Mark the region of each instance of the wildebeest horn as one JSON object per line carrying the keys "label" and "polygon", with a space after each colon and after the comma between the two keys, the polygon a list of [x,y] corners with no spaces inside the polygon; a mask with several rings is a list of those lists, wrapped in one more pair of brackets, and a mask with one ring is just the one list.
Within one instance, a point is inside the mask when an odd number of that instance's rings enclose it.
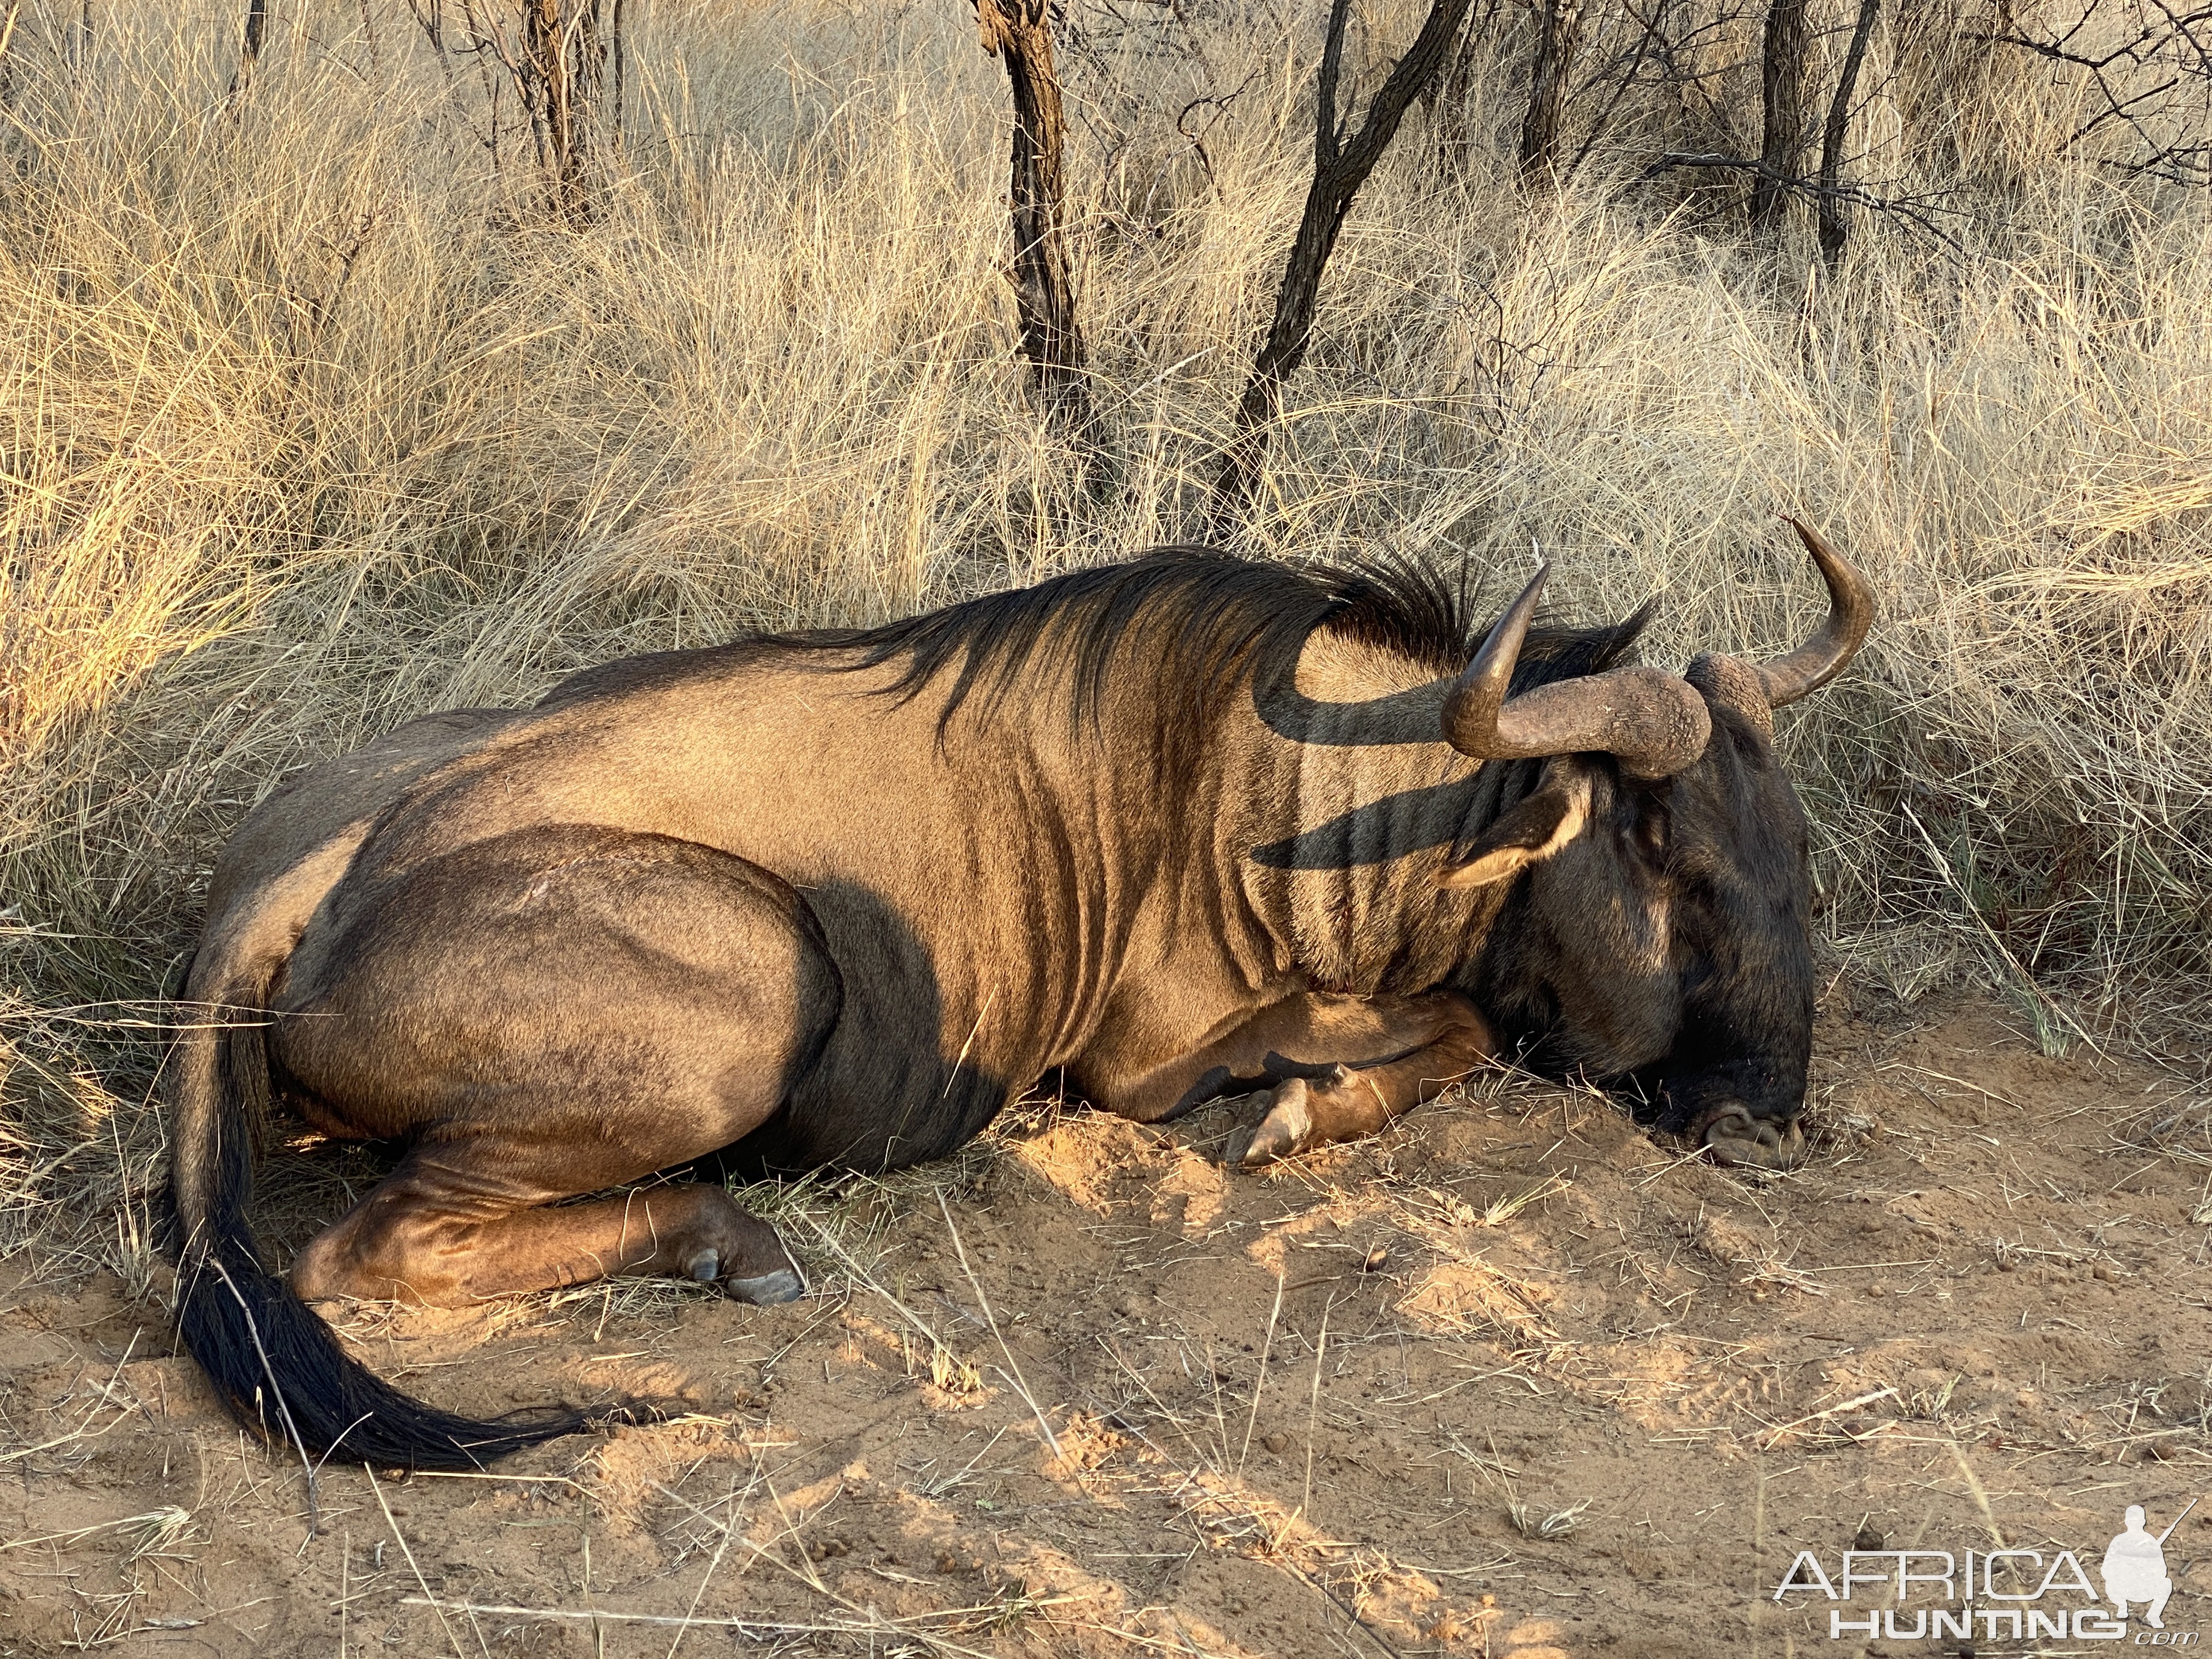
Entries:
{"label": "wildebeest horn", "polygon": [[1801,699],[1824,685],[1844,667],[1862,646],[1875,617],[1873,593],[1864,577],[1817,532],[1792,516],[1787,520],[1810,554],[1826,585],[1832,603],[1829,617],[1815,637],[1782,657],[1756,665],[1756,672],[1771,708],[1778,708]]}
{"label": "wildebeest horn", "polygon": [[1703,752],[1711,735],[1711,718],[1702,696],[1683,679],[1651,667],[1630,666],[1540,686],[1508,700],[1507,693],[1517,656],[1549,570],[1540,569],[1493,628],[1448,696],[1442,715],[1444,737],[1459,751],[1481,760],[1524,758],[1591,751],[1608,751],[1620,758],[1626,773],[1646,780],[1669,776],[1691,764]]}

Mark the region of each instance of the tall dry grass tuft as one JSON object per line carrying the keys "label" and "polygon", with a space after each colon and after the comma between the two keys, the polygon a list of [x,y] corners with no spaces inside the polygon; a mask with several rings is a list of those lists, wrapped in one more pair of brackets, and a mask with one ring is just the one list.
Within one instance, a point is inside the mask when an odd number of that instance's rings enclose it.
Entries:
{"label": "tall dry grass tuft", "polygon": [[[772,625],[877,619],[1194,532],[1306,185],[1313,28],[1297,9],[1185,8],[1140,29],[1077,4],[1066,48],[1073,225],[1102,453],[1085,480],[1024,389],[1004,270],[1004,87],[956,8],[656,4],[632,34],[629,147],[588,225],[551,216],[521,136],[495,134],[474,73],[343,3],[279,8],[252,85],[232,109],[235,8],[187,0],[164,9],[95,5],[89,40],[33,8],[9,44],[0,219],[0,1042],[5,1042],[3,1254],[35,1237],[141,1262],[161,986],[189,942],[198,888],[228,827],[287,769],[433,707],[521,700],[585,662]],[[1773,514],[1806,511],[1869,566],[1888,594],[1883,629],[1849,680],[1784,722],[1814,812],[1829,933],[1847,964],[1907,993],[1968,970],[2008,984],[2052,1037],[2163,1041],[2206,1011],[2212,771],[2212,212],[2066,145],[2077,93],[2008,63],[1877,36],[1854,165],[1887,191],[1939,191],[1958,249],[1862,214],[1840,277],[1821,277],[1806,222],[1774,243],[1746,240],[1726,188],[1638,179],[1654,153],[1757,107],[1746,38],[1709,40],[1715,99],[1626,98],[1557,195],[1529,207],[1512,182],[1522,38],[1505,13],[1482,25],[1464,92],[1413,120],[1363,196],[1323,289],[1317,342],[1270,451],[1245,533],[1254,550],[1298,558],[1389,547],[1461,568],[1503,596],[1537,544],[1559,561],[1563,611],[1612,615],[1664,592],[1654,653],[1778,649],[1816,614],[1815,592]],[[1377,9],[1364,46],[1370,88],[1419,9]]]}

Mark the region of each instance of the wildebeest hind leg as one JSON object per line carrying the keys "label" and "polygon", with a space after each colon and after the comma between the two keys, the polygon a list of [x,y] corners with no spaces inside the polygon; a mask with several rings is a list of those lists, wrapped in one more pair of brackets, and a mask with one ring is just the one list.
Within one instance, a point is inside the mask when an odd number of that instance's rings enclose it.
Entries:
{"label": "wildebeest hind leg", "polygon": [[[588,1204],[550,1205],[568,1182],[550,1169],[518,1182],[514,1147],[467,1137],[420,1146],[367,1199],[310,1243],[291,1269],[295,1288],[305,1297],[392,1298],[452,1307],[486,1297],[580,1284],[617,1274],[665,1274],[719,1283],[728,1294],[756,1304],[788,1300],[803,1293],[804,1283],[771,1227],[748,1213],[720,1187],[690,1182],[657,1186]],[[571,1172],[598,1150],[568,1146],[559,1159]]]}
{"label": "wildebeest hind leg", "polygon": [[666,1183],[581,1205],[560,1201],[643,1180],[738,1140],[769,1118],[815,1060],[842,1011],[841,981],[811,909],[786,882],[740,858],[690,842],[585,826],[554,824],[471,844],[336,901],[327,933],[303,939],[270,1038],[272,1054],[326,1132],[413,1140],[398,1170],[301,1252],[291,1276],[303,1297],[399,1297],[443,1305],[626,1273],[671,1273],[713,1281],[749,1302],[784,1300],[802,1291],[798,1272],[770,1230],[713,1184]]}

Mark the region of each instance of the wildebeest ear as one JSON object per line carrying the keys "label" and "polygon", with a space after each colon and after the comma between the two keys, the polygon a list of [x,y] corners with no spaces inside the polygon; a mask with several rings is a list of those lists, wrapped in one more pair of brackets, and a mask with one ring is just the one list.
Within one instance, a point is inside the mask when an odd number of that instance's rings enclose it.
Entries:
{"label": "wildebeest ear", "polygon": [[1583,774],[1557,767],[1538,790],[1515,805],[1469,842],[1453,847],[1448,866],[1437,876],[1438,884],[1449,890],[1476,887],[1503,880],[1557,853],[1583,830],[1589,820],[1589,785]]}

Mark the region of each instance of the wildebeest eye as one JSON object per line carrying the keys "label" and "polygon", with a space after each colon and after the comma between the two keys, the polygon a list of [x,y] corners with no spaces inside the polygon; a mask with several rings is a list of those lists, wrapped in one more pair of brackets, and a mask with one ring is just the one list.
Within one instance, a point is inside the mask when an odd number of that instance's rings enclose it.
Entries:
{"label": "wildebeest eye", "polygon": [[1638,791],[1633,799],[1633,821],[1629,835],[1636,851],[1646,860],[1656,863],[1665,859],[1671,839],[1671,812],[1662,791]]}

